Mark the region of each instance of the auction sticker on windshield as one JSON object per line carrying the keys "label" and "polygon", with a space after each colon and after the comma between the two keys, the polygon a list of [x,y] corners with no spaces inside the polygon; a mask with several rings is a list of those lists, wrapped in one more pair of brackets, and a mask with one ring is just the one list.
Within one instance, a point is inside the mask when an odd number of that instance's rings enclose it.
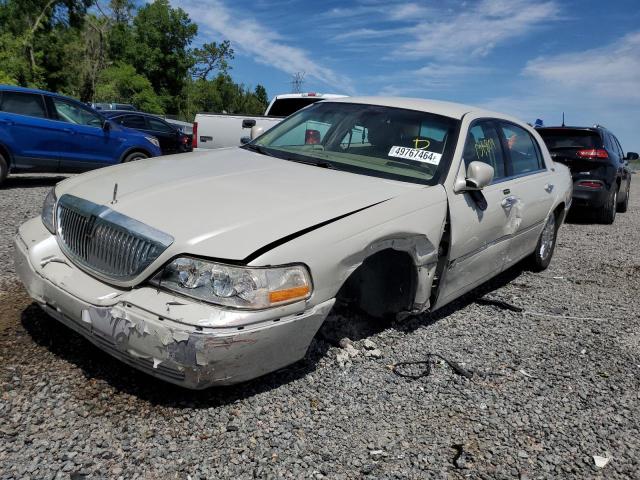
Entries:
{"label": "auction sticker on windshield", "polygon": [[435,165],[439,165],[442,154],[420,149],[397,146],[392,146],[387,156],[418,161]]}

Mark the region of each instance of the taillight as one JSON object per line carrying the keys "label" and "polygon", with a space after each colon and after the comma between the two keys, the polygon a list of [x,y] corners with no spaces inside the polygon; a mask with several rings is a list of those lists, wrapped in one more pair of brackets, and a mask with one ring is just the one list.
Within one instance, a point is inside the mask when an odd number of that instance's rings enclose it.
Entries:
{"label": "taillight", "polygon": [[578,182],[578,186],[583,187],[598,189],[602,188],[603,184],[602,183],[597,181],[584,180]]}
{"label": "taillight", "polygon": [[585,149],[577,151],[577,156],[582,158],[597,159],[608,159],[609,157],[607,151],[604,149]]}
{"label": "taillight", "polygon": [[197,148],[198,144],[198,124],[199,123],[195,122],[193,124],[193,131],[192,136],[193,134],[192,142],[192,146],[194,149]]}

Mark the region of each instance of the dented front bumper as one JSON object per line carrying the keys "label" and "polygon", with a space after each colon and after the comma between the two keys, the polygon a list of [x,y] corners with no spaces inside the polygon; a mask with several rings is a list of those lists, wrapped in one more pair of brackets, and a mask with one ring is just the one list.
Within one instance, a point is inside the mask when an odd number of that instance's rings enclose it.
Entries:
{"label": "dented front bumper", "polygon": [[105,284],[80,270],[64,257],[52,235],[46,230],[38,218],[23,224],[15,239],[15,260],[17,273],[33,299],[50,315],[82,335],[103,350],[124,362],[156,377],[191,389],[201,389],[218,384],[233,384],[257,377],[295,362],[304,356],[313,337],[333,306],[334,299],[310,307],[303,302],[263,311],[250,312],[225,309],[180,297],[148,287],[125,290]]}

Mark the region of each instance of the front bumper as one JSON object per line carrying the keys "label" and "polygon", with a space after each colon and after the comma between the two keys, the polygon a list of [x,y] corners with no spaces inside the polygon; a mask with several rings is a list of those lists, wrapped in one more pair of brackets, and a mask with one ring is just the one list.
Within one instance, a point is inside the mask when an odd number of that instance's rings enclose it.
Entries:
{"label": "front bumper", "polygon": [[51,316],[82,335],[98,347],[124,362],[160,379],[192,389],[202,389],[214,385],[233,384],[251,379],[291,364],[304,356],[312,339],[332,307],[334,298],[313,306],[300,303],[258,312],[249,312],[225,309],[190,300],[148,287],[126,290],[107,285],[81,271],[63,256],[54,238],[37,218],[23,224],[14,240],[16,270],[31,297]]}

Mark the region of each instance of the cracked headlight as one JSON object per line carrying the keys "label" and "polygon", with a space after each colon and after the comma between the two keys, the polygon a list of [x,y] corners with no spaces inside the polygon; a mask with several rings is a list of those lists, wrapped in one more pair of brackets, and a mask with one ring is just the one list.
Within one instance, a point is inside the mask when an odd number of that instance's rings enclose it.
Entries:
{"label": "cracked headlight", "polygon": [[159,140],[156,137],[150,136],[145,136],[146,139],[151,143],[157,147],[161,147],[160,146]]}
{"label": "cracked headlight", "polygon": [[307,268],[301,265],[261,268],[237,266],[217,263],[188,257],[180,257],[171,262],[150,281],[153,285],[206,302],[229,307],[244,309],[263,309],[309,299],[312,290],[311,279]]}
{"label": "cracked headlight", "polygon": [[52,188],[49,192],[44,201],[41,214],[41,218],[44,225],[51,233],[55,235],[55,211],[57,200],[55,193],[55,188]]}

